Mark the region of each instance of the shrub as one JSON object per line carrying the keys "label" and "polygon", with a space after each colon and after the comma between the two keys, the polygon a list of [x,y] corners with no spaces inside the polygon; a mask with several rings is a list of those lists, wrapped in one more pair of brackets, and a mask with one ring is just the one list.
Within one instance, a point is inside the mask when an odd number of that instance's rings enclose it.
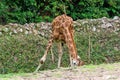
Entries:
{"label": "shrub", "polygon": [[41,45],[44,45],[44,42],[40,43],[42,39],[42,37],[40,40],[39,36],[28,35],[22,36],[23,35],[16,36],[12,36],[6,35],[1,37],[0,38],[0,46],[1,44],[0,51],[0,65],[1,63],[0,73],[16,72],[23,72],[21,71],[29,72],[33,71],[35,67],[38,63],[38,58],[40,57],[40,53],[42,53],[44,49],[44,46],[41,47]]}
{"label": "shrub", "polygon": [[[10,35],[12,36],[5,34],[7,35],[2,35],[0,38],[0,73],[20,72],[33,72],[37,67],[40,59],[44,53],[47,42],[46,38],[42,37],[38,36],[40,35],[36,35],[36,36],[31,34],[27,35]],[[117,61],[120,61],[120,50],[119,52],[120,42],[119,35],[117,35],[114,33],[105,33],[101,32],[99,33],[88,31],[83,31],[86,29],[82,30],[80,31],[82,32],[76,31],[75,36],[75,41],[77,48],[78,53],[81,57],[82,60],[85,61],[86,64],[99,64],[104,62],[105,63],[109,63]],[[55,63],[52,63],[51,58],[51,56],[50,51],[47,57],[47,59],[45,63],[41,68],[41,70],[48,69],[52,69],[57,68],[58,54],[57,44],[55,42],[52,48],[55,58]],[[61,66],[66,67],[70,66],[69,65],[69,58],[67,48],[65,45],[63,49],[64,54],[63,55],[62,62]]]}
{"label": "shrub", "polygon": [[52,0],[53,1],[48,0],[44,0],[40,1],[36,0],[22,0],[18,1],[6,0],[1,0],[0,5],[0,23],[2,24],[14,22],[14,23],[18,23],[22,24],[35,22],[48,21],[52,21],[52,19],[61,14],[65,13],[65,12],[75,20],[79,19],[90,18],[99,18],[104,16],[112,18],[112,17],[116,16],[120,16],[120,1],[118,0],[79,0],[81,1],[76,0],[72,1],[73,0],[58,0],[60,1]]}

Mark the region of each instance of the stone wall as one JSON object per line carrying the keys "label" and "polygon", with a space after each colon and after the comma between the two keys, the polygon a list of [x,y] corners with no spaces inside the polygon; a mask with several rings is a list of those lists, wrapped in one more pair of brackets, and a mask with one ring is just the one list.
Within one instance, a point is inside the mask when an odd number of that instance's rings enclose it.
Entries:
{"label": "stone wall", "polygon": [[[25,35],[32,34],[37,35],[37,34],[42,36],[47,37],[50,35],[51,31],[51,23],[46,22],[46,23],[44,22],[40,22],[42,23],[31,23],[27,24],[27,23],[23,25],[14,23],[10,23],[6,25],[0,25],[0,35],[8,34],[9,35],[13,35],[20,34]],[[120,18],[117,16],[116,16],[112,19],[110,19],[105,17],[97,19],[86,19],[74,21],[74,26],[76,31],[80,31],[87,27],[88,28],[89,28],[93,31],[100,32],[101,28],[102,29],[112,32],[118,32],[120,29]]]}
{"label": "stone wall", "polygon": [[101,30],[99,29],[104,29],[109,31],[112,32],[116,32],[120,30],[120,18],[117,16],[116,16],[112,19],[110,19],[105,17],[97,19],[90,19],[78,20],[74,22],[74,23],[75,26],[79,26],[79,30],[84,27],[88,27],[93,31],[99,32]]}

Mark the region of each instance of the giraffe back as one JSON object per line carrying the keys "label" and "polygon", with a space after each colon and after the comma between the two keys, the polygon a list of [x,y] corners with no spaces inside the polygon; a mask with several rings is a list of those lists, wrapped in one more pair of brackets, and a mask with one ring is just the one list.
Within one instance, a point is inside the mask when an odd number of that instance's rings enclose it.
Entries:
{"label": "giraffe back", "polygon": [[65,41],[65,36],[63,34],[64,30],[68,29],[70,31],[73,37],[74,32],[73,25],[73,19],[65,14],[62,15],[58,16],[53,20],[52,25],[52,32],[54,33],[52,33],[55,40],[60,40]]}

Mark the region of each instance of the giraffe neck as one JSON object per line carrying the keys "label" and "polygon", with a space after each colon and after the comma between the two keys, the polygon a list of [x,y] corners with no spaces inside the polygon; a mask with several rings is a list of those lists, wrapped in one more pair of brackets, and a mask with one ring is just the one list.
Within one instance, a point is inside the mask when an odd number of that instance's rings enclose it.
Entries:
{"label": "giraffe neck", "polygon": [[68,29],[67,28],[64,32],[66,44],[67,44],[69,51],[70,54],[72,58],[77,60],[77,53],[76,46],[74,41],[73,36],[70,30]]}

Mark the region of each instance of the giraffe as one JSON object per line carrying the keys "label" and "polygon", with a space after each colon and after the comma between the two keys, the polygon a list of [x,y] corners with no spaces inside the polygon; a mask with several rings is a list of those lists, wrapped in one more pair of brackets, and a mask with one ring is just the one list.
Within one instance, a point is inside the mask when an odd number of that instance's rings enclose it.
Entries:
{"label": "giraffe", "polygon": [[49,50],[50,50],[51,47],[53,42],[56,41],[58,44],[58,53],[59,51],[58,58],[58,68],[60,67],[62,55],[63,55],[62,48],[62,44],[66,44],[68,48],[69,52],[70,62],[71,67],[76,66],[80,66],[84,64],[84,62],[80,60],[80,58],[77,53],[76,46],[73,38],[74,36],[73,21],[73,19],[65,14],[58,16],[53,20],[52,25],[52,33],[50,38],[48,42],[48,44],[46,48],[46,50],[40,61],[40,63],[37,69],[36,68],[36,72],[45,61]]}

